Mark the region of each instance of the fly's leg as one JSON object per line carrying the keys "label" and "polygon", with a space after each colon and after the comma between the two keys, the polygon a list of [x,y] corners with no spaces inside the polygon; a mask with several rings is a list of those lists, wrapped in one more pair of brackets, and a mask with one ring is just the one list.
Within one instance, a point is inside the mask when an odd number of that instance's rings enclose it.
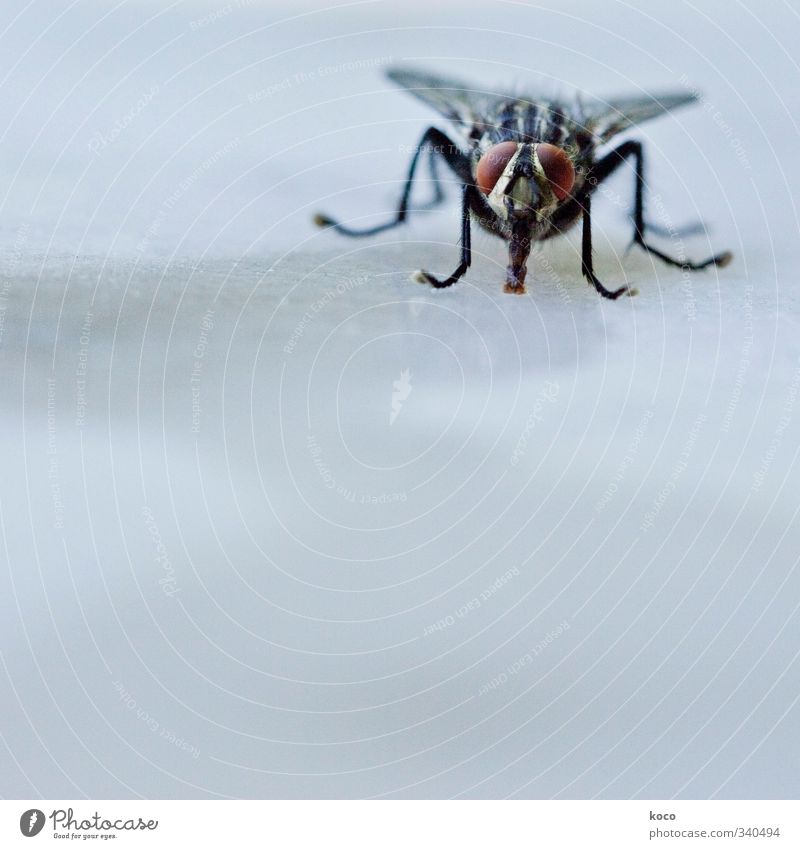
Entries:
{"label": "fly's leg", "polygon": [[462,191],[461,248],[461,260],[457,268],[448,278],[441,280],[425,271],[417,271],[413,276],[417,282],[430,284],[436,288],[445,288],[454,284],[465,274],[471,263],[471,232],[470,209],[477,201],[476,196],[477,190],[472,184],[464,184]]}
{"label": "fly's leg", "polygon": [[[679,227],[665,226],[655,223],[651,220],[646,224],[647,232],[665,238],[681,238],[699,235],[707,234],[707,229],[703,222],[699,221]],[[633,218],[633,211],[631,215]]]}
{"label": "fly's leg", "polygon": [[439,162],[436,150],[433,148],[428,148],[428,163],[430,178],[434,193],[432,199],[424,203],[420,203],[416,205],[415,209],[421,211],[435,208],[445,200],[445,193],[442,184],[437,163]]}
{"label": "fly's leg", "polygon": [[597,277],[593,270],[591,230],[591,211],[590,207],[591,201],[590,195],[587,194],[583,201],[582,259],[582,274],[595,288],[601,296],[613,300],[623,295],[636,295],[637,291],[626,286],[613,290],[607,289]]}
{"label": "fly's leg", "polygon": [[701,262],[692,262],[685,258],[673,258],[648,243],[645,239],[644,202],[643,149],[641,142],[634,140],[630,140],[621,144],[593,166],[589,176],[589,184],[595,187],[613,173],[628,157],[633,157],[635,161],[636,180],[635,188],[634,223],[633,242],[666,263],[684,270],[699,270],[714,265],[723,267],[731,261],[733,255],[728,251],[712,256]]}
{"label": "fly's leg", "polygon": [[398,208],[394,219],[384,224],[362,229],[350,228],[325,215],[317,214],[314,219],[317,225],[323,227],[331,227],[341,234],[355,237],[375,235],[400,225],[406,220],[411,192],[416,170],[421,156],[424,152],[428,152],[432,178],[434,185],[434,199],[422,208],[434,206],[443,200],[444,194],[432,159],[437,155],[441,156],[462,181],[472,180],[469,159],[445,134],[432,126],[423,135],[412,158]]}

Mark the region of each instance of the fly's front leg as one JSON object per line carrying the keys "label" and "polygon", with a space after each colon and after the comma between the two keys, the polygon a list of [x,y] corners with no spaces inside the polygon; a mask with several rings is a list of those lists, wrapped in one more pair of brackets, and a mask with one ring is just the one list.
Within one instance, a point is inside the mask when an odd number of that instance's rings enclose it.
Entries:
{"label": "fly's front leg", "polygon": [[422,154],[427,151],[434,185],[434,199],[426,207],[434,206],[443,200],[444,196],[433,159],[437,155],[442,157],[461,180],[472,179],[469,159],[465,155],[445,134],[432,126],[423,135],[413,155],[397,211],[393,220],[381,225],[360,229],[348,227],[323,214],[317,214],[313,220],[319,226],[332,228],[344,235],[356,237],[374,235],[398,226],[406,220],[411,192],[418,163]]}
{"label": "fly's front leg", "polygon": [[462,192],[461,243],[461,261],[453,273],[447,278],[442,280],[422,270],[416,272],[413,276],[417,282],[430,284],[436,288],[445,288],[454,284],[465,274],[471,263],[471,233],[470,210],[476,200],[477,189],[472,184],[464,184]]}
{"label": "fly's front leg", "polygon": [[589,176],[589,184],[595,187],[613,173],[628,157],[634,157],[636,180],[635,184],[634,227],[633,242],[666,263],[685,270],[699,270],[714,265],[723,267],[731,261],[733,255],[727,251],[710,257],[700,262],[692,262],[684,258],[673,258],[648,243],[645,239],[646,225],[644,219],[644,194],[645,184],[643,166],[643,148],[641,142],[634,140],[628,140],[609,153],[592,167]]}
{"label": "fly's front leg", "polygon": [[597,277],[593,270],[591,227],[591,197],[587,194],[583,202],[582,260],[582,271],[583,275],[603,297],[614,300],[623,295],[633,296],[637,294],[637,290],[624,286],[616,290],[608,290]]}

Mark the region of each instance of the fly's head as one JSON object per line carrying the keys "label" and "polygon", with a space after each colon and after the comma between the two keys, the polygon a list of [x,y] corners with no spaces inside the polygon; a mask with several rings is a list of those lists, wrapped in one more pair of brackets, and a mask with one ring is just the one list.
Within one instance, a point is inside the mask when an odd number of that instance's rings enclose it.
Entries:
{"label": "fly's head", "polygon": [[492,146],[483,154],[478,162],[475,174],[476,184],[498,216],[512,226],[525,221],[529,222],[532,230],[543,224],[561,203],[569,196],[575,181],[575,171],[572,161],[565,150],[549,143],[528,144],[506,141]]}

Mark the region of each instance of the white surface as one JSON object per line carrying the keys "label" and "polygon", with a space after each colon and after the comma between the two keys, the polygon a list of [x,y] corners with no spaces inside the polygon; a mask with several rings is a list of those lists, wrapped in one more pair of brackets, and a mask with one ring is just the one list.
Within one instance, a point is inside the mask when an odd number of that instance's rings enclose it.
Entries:
{"label": "white surface", "polygon": [[[326,10],[280,23],[298,12],[239,6],[200,26],[210,7],[124,5],[112,12],[78,3],[56,21],[37,3],[24,6],[2,37],[2,91],[9,121],[0,145],[7,184],[2,210],[3,473],[0,488],[3,537],[0,792],[9,797],[248,796],[796,797],[798,790],[798,435],[800,375],[796,280],[797,19],[789,7],[649,7],[565,5],[549,11],[508,3],[409,8],[379,2]],[[689,279],[625,248],[631,175],[620,175],[595,207],[596,268],[608,285],[636,284],[639,298],[604,303],[580,280],[576,239],[552,246],[532,266],[528,298],[502,295],[503,244],[476,235],[476,266],[456,289],[434,293],[408,281],[416,267],[447,273],[456,260],[456,202],[379,238],[354,243],[310,228],[313,210],[380,221],[396,200],[408,148],[436,116],[380,80],[380,63],[405,59],[468,77],[597,92],[680,87],[682,75],[706,92],[705,105],[646,126],[652,192],[676,225],[702,216],[712,232],[685,242],[690,256],[730,247],[735,265]],[[127,127],[98,152],[88,146],[127,116]]]}

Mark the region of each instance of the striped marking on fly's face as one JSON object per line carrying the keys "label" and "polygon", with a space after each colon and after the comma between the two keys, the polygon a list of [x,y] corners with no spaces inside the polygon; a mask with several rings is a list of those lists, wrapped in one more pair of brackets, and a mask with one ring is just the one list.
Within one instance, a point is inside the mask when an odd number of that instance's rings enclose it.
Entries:
{"label": "striped marking on fly's face", "polygon": [[563,149],[546,142],[535,144],[519,144],[513,141],[506,141],[491,146],[481,156],[474,170],[475,183],[498,215],[504,220],[536,216],[541,220],[552,213],[558,205],[568,197],[575,182],[575,169],[569,156]]}

